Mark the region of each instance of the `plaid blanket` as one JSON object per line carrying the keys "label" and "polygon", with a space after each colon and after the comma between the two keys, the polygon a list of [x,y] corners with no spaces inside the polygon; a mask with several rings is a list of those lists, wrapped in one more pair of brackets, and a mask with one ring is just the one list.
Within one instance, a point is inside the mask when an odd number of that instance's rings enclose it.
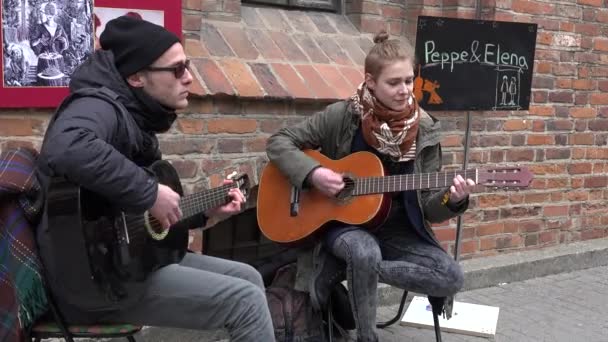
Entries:
{"label": "plaid blanket", "polygon": [[34,172],[35,160],[38,154],[35,150],[28,148],[18,148],[0,153],[0,314],[0,341],[22,341],[24,337],[24,330],[29,328],[34,321],[47,310],[47,299],[44,288],[41,263],[38,257],[33,228],[37,223],[43,202],[43,196]]}

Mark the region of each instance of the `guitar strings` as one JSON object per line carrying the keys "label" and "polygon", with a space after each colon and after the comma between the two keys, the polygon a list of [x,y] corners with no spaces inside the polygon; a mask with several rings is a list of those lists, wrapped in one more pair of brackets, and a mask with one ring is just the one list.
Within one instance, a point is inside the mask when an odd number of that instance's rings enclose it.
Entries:
{"label": "guitar strings", "polygon": [[478,174],[476,169],[448,171],[434,173],[413,174],[401,175],[394,175],[375,177],[368,177],[354,178],[355,182],[355,188],[353,195],[369,194],[371,192],[383,193],[386,192],[414,190],[424,188],[440,188],[449,186],[451,181],[456,175],[461,174],[465,179]]}
{"label": "guitar strings", "polygon": [[[226,201],[229,197],[226,193],[226,190],[239,186],[236,182],[235,183],[225,184],[221,186],[194,194],[188,195],[180,199],[180,207],[183,212],[191,213],[205,203],[209,203],[209,208],[216,207],[215,203],[220,204]],[[146,227],[144,226],[145,220],[144,215],[139,215],[135,220],[127,220],[127,229],[131,238],[136,238],[142,235],[147,235]],[[152,218],[151,223],[152,228],[157,231],[161,229],[161,224],[156,219]],[[186,217],[193,216],[194,212],[192,215],[183,215]],[[205,211],[206,209],[198,210],[201,212]]]}

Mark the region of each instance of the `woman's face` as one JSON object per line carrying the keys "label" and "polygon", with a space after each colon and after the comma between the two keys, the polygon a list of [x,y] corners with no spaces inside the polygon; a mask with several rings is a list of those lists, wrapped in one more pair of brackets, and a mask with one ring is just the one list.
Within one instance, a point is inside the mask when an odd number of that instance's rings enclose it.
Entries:
{"label": "woman's face", "polygon": [[374,94],[377,99],[385,106],[394,111],[402,111],[406,109],[408,104],[408,99],[413,92],[414,82],[413,62],[409,59],[393,61],[389,64],[385,65],[380,74],[374,79],[370,73],[366,74],[366,83],[368,87]]}

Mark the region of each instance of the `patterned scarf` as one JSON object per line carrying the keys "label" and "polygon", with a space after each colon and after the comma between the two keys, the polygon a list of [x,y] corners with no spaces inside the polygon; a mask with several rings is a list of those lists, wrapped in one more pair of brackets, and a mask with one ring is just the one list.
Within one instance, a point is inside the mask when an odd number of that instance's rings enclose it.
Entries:
{"label": "patterned scarf", "polygon": [[365,83],[361,83],[354,95],[350,99],[355,110],[361,116],[363,136],[367,144],[373,147],[381,153],[389,156],[394,160],[399,162],[411,160],[415,158],[416,145],[415,144],[418,131],[418,127],[420,116],[417,103],[412,93],[408,99],[408,105],[403,112],[392,111],[385,106],[370,92]]}

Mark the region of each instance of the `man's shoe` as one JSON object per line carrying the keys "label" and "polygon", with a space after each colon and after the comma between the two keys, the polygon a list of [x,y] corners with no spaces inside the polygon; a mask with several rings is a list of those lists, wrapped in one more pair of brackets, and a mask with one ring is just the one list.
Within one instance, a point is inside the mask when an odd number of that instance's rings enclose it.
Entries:
{"label": "man's shoe", "polygon": [[346,266],[345,262],[339,259],[327,251],[325,249],[322,243],[318,243],[314,248],[313,257],[313,272],[309,284],[309,290],[312,306],[317,310],[321,310],[326,307],[329,296],[334,286],[339,282],[345,278],[345,270]]}

